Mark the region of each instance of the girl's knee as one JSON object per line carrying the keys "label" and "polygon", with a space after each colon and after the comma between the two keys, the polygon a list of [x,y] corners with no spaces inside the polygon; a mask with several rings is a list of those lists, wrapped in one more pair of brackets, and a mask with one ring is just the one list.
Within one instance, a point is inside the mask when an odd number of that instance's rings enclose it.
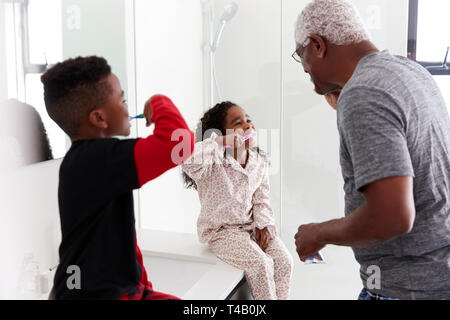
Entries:
{"label": "girl's knee", "polygon": [[292,274],[294,263],[293,257],[292,257],[288,251],[284,252],[283,250],[282,254],[278,255],[274,260],[275,269],[277,269],[281,271],[285,271],[285,273],[290,274]]}
{"label": "girl's knee", "polygon": [[251,262],[249,263],[247,272],[256,276],[261,276],[262,274],[273,275],[274,271],[274,261],[269,256],[261,255],[251,260]]}

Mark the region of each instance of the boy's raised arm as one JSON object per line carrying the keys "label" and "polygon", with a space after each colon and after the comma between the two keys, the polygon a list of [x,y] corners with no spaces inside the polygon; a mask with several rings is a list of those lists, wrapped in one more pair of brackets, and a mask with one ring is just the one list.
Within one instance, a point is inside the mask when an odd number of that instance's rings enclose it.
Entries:
{"label": "boy's raised arm", "polygon": [[187,125],[184,119],[177,108],[168,97],[162,95],[158,95],[151,98],[147,104],[151,109],[151,116],[155,126],[153,134],[144,139],[139,139],[135,145],[134,154],[139,183],[142,186],[149,181],[154,179],[168,170],[182,164],[185,160],[189,158],[194,149],[194,135]]}

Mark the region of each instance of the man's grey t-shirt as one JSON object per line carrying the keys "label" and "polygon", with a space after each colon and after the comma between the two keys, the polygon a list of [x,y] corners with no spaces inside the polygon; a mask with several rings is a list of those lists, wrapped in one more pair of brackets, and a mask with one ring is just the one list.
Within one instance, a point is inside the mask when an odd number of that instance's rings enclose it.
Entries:
{"label": "man's grey t-shirt", "polygon": [[[405,58],[391,55],[387,50],[364,57],[359,63],[352,77],[343,89],[338,102],[338,125],[341,141],[340,156],[344,181],[346,216],[357,209],[365,200],[362,192],[365,186],[380,179],[397,176],[414,176],[413,183],[416,214],[412,232],[373,248],[354,249],[355,256],[361,267],[360,272],[365,288],[375,293],[392,298],[405,299],[450,299],[450,118],[440,90],[429,72],[416,63]],[[381,272],[380,289],[372,288],[377,285],[372,276],[375,269],[370,266],[377,266]]]}

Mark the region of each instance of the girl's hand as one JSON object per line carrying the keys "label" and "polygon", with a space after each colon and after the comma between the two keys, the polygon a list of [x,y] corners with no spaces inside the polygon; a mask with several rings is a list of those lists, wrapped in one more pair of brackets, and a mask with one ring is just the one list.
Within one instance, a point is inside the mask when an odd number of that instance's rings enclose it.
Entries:
{"label": "girl's hand", "polygon": [[225,146],[230,146],[231,148],[236,150],[241,148],[245,143],[243,140],[243,135],[240,134],[236,132],[225,136],[220,136],[216,138],[217,143],[222,145]]}
{"label": "girl's hand", "polygon": [[271,241],[271,236],[269,231],[267,227],[263,229],[262,230],[255,227],[255,237],[256,241],[262,250],[264,251],[267,249],[270,239]]}

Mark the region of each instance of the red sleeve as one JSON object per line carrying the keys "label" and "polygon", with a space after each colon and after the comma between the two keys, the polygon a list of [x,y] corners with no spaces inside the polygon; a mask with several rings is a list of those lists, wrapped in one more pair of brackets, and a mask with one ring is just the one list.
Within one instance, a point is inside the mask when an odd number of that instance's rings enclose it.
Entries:
{"label": "red sleeve", "polygon": [[194,149],[194,135],[187,125],[184,119],[177,108],[169,98],[161,95],[152,98],[150,104],[152,111],[152,118],[155,126],[153,134],[144,139],[139,139],[135,145],[134,154],[139,183],[142,186],[149,181],[159,176],[168,170],[180,165],[189,158]]}

